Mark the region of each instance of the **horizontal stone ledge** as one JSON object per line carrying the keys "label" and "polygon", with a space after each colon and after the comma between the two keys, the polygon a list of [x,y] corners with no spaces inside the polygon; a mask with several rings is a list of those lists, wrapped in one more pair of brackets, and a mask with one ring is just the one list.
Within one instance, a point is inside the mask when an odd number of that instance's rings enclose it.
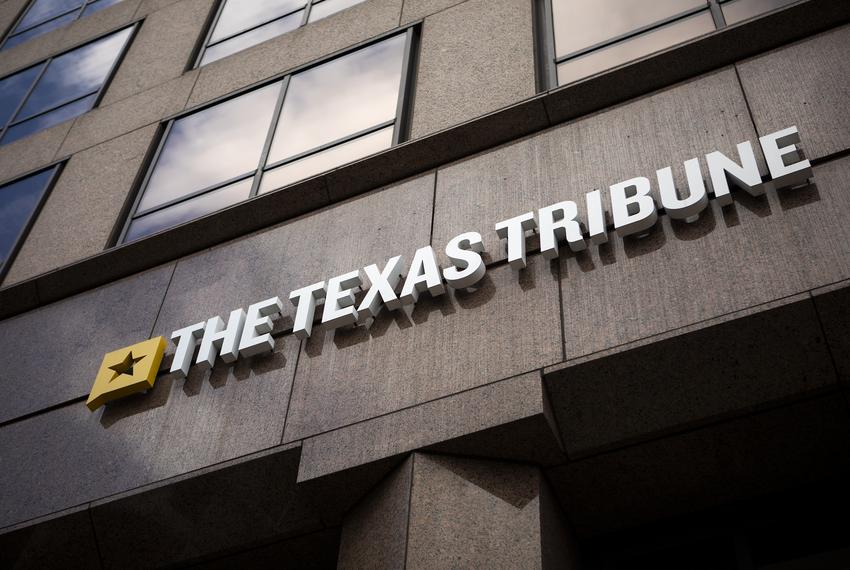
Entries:
{"label": "horizontal stone ledge", "polygon": [[795,4],[762,17],[729,27],[572,84],[554,89],[505,108],[419,139],[412,140],[383,152],[274,192],[269,193],[132,243],[121,245],[41,275],[0,289],[0,318],[5,318],[72,295],[310,212],[346,198],[385,186],[556,125],[594,112],[844,23],[850,19],[850,3],[827,0],[803,0]]}

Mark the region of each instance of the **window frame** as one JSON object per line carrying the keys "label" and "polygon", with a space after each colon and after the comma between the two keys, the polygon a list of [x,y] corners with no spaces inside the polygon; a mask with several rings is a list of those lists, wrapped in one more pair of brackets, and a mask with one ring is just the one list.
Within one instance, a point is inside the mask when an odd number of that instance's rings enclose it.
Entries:
{"label": "window frame", "polygon": [[[227,0],[217,0],[216,4],[207,23],[206,31],[202,37],[202,40],[197,47],[188,67],[186,71],[201,68],[201,62],[207,50],[211,47],[209,43],[212,36],[217,26]],[[290,31],[294,31],[303,27],[309,23],[310,13],[314,4],[318,4],[329,0],[305,0],[305,5],[289,12],[233,34],[217,41],[216,45],[283,19],[303,10],[304,13],[302,19],[297,28]]]}
{"label": "window frame", "polygon": [[53,169],[53,172],[46,184],[41,197],[36,204],[17,236],[8,256],[4,262],[0,262],[0,285],[2,285],[21,248],[57,182],[67,162],[67,158],[62,160],[31,170],[4,182],[0,183],[0,187],[4,187],[31,176]]}
{"label": "window frame", "polygon": [[[144,162],[144,167],[134,186],[129,207],[125,207],[113,231],[112,247],[144,240],[153,235],[167,231],[221,211],[219,209],[129,242],[124,241],[132,222],[136,219],[207,194],[253,177],[251,189],[248,197],[222,209],[239,205],[257,197],[265,173],[273,169],[322,152],[395,124],[391,148],[406,141],[410,135],[415,76],[418,63],[421,23],[417,22],[384,33],[316,60],[271,77],[164,119]],[[285,99],[291,77],[388,39],[405,34],[399,88],[394,119],[345,136],[276,162],[266,164]],[[139,206],[175,122],[179,120],[280,81],[281,85],[257,165],[252,171],[214,184],[160,204],[139,215]],[[344,165],[340,165],[265,193],[273,193]]]}
{"label": "window frame", "polygon": [[[721,5],[731,0],[705,0],[705,6],[688,9],[633,30],[609,38],[569,53],[559,58],[556,53],[555,42],[555,25],[553,15],[552,0],[535,0],[535,19],[536,51],[539,55],[536,64],[538,93],[559,87],[556,68],[562,63],[631,39],[703,12],[710,12],[716,31],[727,27]],[[627,64],[635,60],[630,60],[609,69]],[[584,79],[583,78],[563,85],[570,85]],[[607,70],[603,70],[597,73],[602,73]]]}
{"label": "window frame", "polygon": [[[71,24],[81,19],[87,7],[92,4],[95,4],[99,0],[83,0],[83,3],[77,8],[68,10],[49,19],[21,30],[17,30],[18,25],[23,21],[37,0],[30,0],[20,13],[13,23],[5,32],[0,43],[0,51],[6,49],[6,44],[9,38],[37,27],[77,11],[77,17],[57,29]],[[25,43],[31,40],[26,40]]]}
{"label": "window frame", "polygon": [[[7,122],[0,126],[0,148],[11,143],[6,143],[2,140],[9,128],[16,125],[41,116],[94,95],[96,95],[91,107],[81,115],[97,108],[136,36],[141,25],[140,20],[100,35],[40,61],[14,71],[1,77],[0,80],[13,76],[37,65],[42,65],[41,69]],[[64,102],[60,105],[40,112],[20,121],[14,119],[26,103],[41,80],[44,74],[53,60],[64,55],[85,47],[107,37],[121,32],[130,28],[130,33],[124,45],[112,64],[103,82],[97,91],[86,94]],[[17,140],[24,140],[42,131],[37,131]],[[75,119],[75,117],[58,124]]]}

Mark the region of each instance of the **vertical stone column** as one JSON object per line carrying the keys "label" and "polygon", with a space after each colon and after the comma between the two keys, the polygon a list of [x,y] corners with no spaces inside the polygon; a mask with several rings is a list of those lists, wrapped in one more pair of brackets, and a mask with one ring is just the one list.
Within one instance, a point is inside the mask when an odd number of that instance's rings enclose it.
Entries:
{"label": "vertical stone column", "polygon": [[342,569],[355,568],[397,569],[442,568],[575,568],[575,548],[560,509],[539,468],[527,465],[469,458],[414,453],[346,515],[343,526],[338,567]]}

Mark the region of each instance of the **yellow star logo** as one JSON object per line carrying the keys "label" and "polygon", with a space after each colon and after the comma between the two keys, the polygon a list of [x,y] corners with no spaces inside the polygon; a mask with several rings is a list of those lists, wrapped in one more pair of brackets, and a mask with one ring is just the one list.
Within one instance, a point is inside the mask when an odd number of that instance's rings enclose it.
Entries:
{"label": "yellow star logo", "polygon": [[104,357],[86,404],[89,409],[93,411],[110,401],[135,393],[152,388],[156,379],[157,373],[164,354],[166,343],[165,338],[160,336],[128,347],[107,353]]}

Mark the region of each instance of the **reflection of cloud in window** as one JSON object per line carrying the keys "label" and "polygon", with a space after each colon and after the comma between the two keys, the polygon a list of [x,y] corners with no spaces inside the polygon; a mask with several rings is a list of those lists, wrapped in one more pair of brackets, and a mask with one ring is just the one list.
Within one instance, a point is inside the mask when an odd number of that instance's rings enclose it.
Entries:
{"label": "reflection of cloud in window", "polygon": [[33,25],[53,18],[74,8],[82,6],[83,0],[37,0],[28,11],[18,28],[27,28]]}
{"label": "reflection of cloud in window", "polygon": [[241,96],[176,121],[171,131],[139,208],[143,210],[224,181],[256,169],[281,84],[277,83]]}
{"label": "reflection of cloud in window", "polygon": [[306,5],[306,0],[228,0],[222,11],[210,41],[214,42],[257,25],[267,22]]}
{"label": "reflection of cloud in window", "polygon": [[291,79],[268,162],[275,162],[395,118],[405,39],[402,34],[296,75]]}

